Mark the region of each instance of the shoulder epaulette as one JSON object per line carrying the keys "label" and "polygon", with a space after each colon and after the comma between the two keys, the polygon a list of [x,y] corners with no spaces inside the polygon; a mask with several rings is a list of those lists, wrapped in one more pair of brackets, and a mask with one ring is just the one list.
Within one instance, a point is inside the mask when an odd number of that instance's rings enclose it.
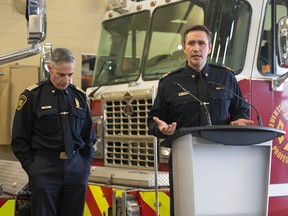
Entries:
{"label": "shoulder epaulette", "polygon": [[163,75],[160,79],[161,80],[170,75],[180,71],[184,68],[183,67],[179,67],[181,68],[178,68]]}
{"label": "shoulder epaulette", "polygon": [[26,89],[26,90],[31,91],[35,90],[36,89],[45,83],[45,81],[42,81],[42,82],[35,84],[27,88]]}
{"label": "shoulder epaulette", "polygon": [[84,94],[86,94],[85,91],[84,91],[79,87],[72,84],[70,86],[74,88]]}
{"label": "shoulder epaulette", "polygon": [[219,68],[223,68],[228,70],[233,73],[234,73],[233,69],[230,68],[224,65],[220,64],[216,64],[210,63],[209,65]]}

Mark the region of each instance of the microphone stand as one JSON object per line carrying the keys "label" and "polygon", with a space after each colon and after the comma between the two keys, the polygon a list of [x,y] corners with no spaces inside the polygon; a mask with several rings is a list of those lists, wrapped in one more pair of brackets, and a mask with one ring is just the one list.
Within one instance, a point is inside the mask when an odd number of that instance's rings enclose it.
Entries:
{"label": "microphone stand", "polygon": [[184,88],[183,86],[178,83],[175,83],[175,85],[179,86],[179,87],[192,97],[197,101],[198,101],[200,105],[204,107],[206,115],[207,121],[207,126],[212,126],[210,113],[209,112],[207,106],[208,104],[209,106],[209,102],[205,102],[200,100],[189,91]]}

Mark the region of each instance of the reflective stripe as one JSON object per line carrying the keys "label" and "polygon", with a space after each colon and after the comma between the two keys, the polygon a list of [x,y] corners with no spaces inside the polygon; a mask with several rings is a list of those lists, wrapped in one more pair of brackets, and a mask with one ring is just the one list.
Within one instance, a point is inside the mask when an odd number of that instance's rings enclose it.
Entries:
{"label": "reflective stripe", "polygon": [[161,204],[161,206],[159,208],[159,214],[162,215],[170,215],[170,196],[166,195],[168,194],[164,192],[161,192],[157,195],[159,195],[159,201]]}
{"label": "reflective stripe", "polygon": [[90,211],[86,202],[85,201],[84,212],[83,216],[92,216],[91,212]]}
{"label": "reflective stripe", "polygon": [[[116,197],[122,197],[122,193],[126,190],[116,188],[112,188],[103,186],[89,185],[87,192],[87,194],[84,212],[84,216],[95,216],[108,215],[108,208],[112,206],[112,189],[116,193]],[[156,212],[155,202],[155,192],[151,191],[146,191],[138,192],[134,191],[132,194],[136,197],[139,192],[138,201],[141,209],[141,212],[145,215],[150,215]],[[159,191],[158,195],[160,207],[159,205],[159,215],[170,215],[170,202],[169,191],[168,193],[164,191]]]}
{"label": "reflective stripe", "polygon": [[100,186],[91,186],[90,184],[89,188],[90,187],[92,194],[95,200],[102,215],[103,215],[104,211],[105,212],[107,216],[108,215],[108,211],[109,205],[104,194],[103,195],[103,191],[102,191]]}
{"label": "reflective stripe", "polygon": [[108,214],[108,208],[111,207],[112,209],[112,191],[113,189],[116,193],[116,197],[121,196],[122,196],[123,189],[120,190],[115,188],[99,186],[95,185],[88,185],[86,199],[84,211],[84,216],[101,216],[105,213],[107,216]]}
{"label": "reflective stripe", "polygon": [[120,197],[118,196],[122,197],[122,192],[123,194],[124,190],[113,189],[116,191],[116,197]]}
{"label": "reflective stripe", "polygon": [[[96,216],[100,215],[101,216],[101,214],[96,202],[95,198],[93,196],[91,191],[91,187],[89,186],[88,188],[87,186],[86,202],[86,204],[84,210],[84,216],[92,216],[90,215]],[[86,210],[86,205],[89,208],[87,209]]]}
{"label": "reflective stripe", "polygon": [[92,212],[96,210],[95,208],[98,208],[102,216],[104,214],[108,215],[108,211],[109,205],[108,200],[107,202],[106,197],[102,190],[100,186],[91,185],[90,184],[88,189],[90,189],[91,196],[87,196],[86,199],[93,199],[95,202],[97,206],[91,204],[91,200],[86,200],[86,203],[84,213],[85,216],[92,215],[91,210]]}
{"label": "reflective stripe", "polygon": [[[162,215],[170,215],[170,199],[169,195],[164,192],[160,191],[159,193],[158,191],[159,207],[159,214]],[[155,203],[156,205],[155,196],[155,192],[140,192],[141,197],[144,202],[155,212],[156,212],[156,208]]]}
{"label": "reflective stripe", "polygon": [[7,200],[0,208],[0,215],[3,216],[1,215],[5,216],[3,215],[8,216],[14,216],[15,214],[15,202],[16,204],[15,200],[10,199],[12,200]]}

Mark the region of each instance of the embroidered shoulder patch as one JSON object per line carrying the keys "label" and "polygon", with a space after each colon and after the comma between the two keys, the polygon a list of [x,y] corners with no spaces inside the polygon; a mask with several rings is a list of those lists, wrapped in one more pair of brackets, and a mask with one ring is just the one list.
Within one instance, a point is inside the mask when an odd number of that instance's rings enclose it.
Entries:
{"label": "embroidered shoulder patch", "polygon": [[21,110],[22,106],[23,107],[27,100],[27,97],[25,95],[21,95],[18,100],[18,101],[17,105],[16,110],[19,110],[17,111]]}

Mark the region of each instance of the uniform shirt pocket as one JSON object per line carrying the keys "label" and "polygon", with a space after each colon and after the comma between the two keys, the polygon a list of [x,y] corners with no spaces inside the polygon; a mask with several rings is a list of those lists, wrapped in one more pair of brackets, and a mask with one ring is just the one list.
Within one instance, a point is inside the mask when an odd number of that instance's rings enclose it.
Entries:
{"label": "uniform shirt pocket", "polygon": [[173,106],[171,107],[171,111],[169,115],[170,116],[172,117],[172,120],[177,122],[179,127],[186,127],[190,125],[194,125],[198,123],[199,115],[198,116],[200,106],[198,101],[189,96],[183,96],[185,97],[180,97],[176,99],[173,103]]}
{"label": "uniform shirt pocket", "polygon": [[72,108],[71,111],[71,126],[75,135],[78,136],[79,136],[82,130],[82,128],[86,119],[86,115],[85,110],[78,108]]}
{"label": "uniform shirt pocket", "polygon": [[58,133],[61,128],[61,124],[58,111],[55,109],[51,109],[47,110],[41,110],[41,111],[37,113],[39,125],[39,129],[42,133],[47,135],[49,134]]}
{"label": "uniform shirt pocket", "polygon": [[231,100],[233,96],[232,94],[227,91],[223,90],[213,90],[215,91],[211,91],[211,98],[214,100]]}
{"label": "uniform shirt pocket", "polygon": [[181,112],[185,112],[186,111],[188,106],[195,105],[193,104],[197,103],[197,101],[191,97],[190,96],[186,96],[182,98],[177,98],[173,103],[173,108],[174,106],[175,110],[177,110]]}
{"label": "uniform shirt pocket", "polygon": [[231,101],[233,97],[234,96],[230,93],[224,90],[215,90],[210,92],[211,101],[210,102],[211,105],[210,108],[212,118],[214,118],[218,120],[216,121],[221,121],[225,120],[225,122],[228,118],[228,114]]}

